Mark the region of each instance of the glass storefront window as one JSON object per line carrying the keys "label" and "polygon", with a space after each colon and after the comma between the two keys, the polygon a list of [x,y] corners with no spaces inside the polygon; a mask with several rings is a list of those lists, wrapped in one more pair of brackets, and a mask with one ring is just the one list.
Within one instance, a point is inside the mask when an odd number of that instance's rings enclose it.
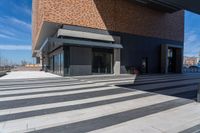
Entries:
{"label": "glass storefront window", "polygon": [[95,49],[93,49],[93,55],[92,70],[93,73],[113,73],[113,50],[96,49]]}
{"label": "glass storefront window", "polygon": [[54,60],[53,56],[51,57],[50,58],[50,71],[52,71],[53,73],[54,69]]}
{"label": "glass storefront window", "polygon": [[63,75],[64,63],[64,58],[63,53],[58,53],[60,54],[53,55],[50,59],[50,70],[55,73],[61,75]]}
{"label": "glass storefront window", "polygon": [[67,75],[69,75],[70,63],[70,56],[69,47],[65,47],[64,56],[64,73],[65,77]]}
{"label": "glass storefront window", "polygon": [[64,62],[64,57],[62,52],[60,55],[60,74],[63,75],[64,73],[63,68],[64,70],[64,64],[63,66]]}

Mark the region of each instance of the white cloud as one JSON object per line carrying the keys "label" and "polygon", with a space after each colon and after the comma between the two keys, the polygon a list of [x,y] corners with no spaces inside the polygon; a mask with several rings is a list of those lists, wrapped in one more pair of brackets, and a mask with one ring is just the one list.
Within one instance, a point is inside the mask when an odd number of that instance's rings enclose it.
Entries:
{"label": "white cloud", "polygon": [[[31,16],[32,12],[31,7],[28,7],[26,2],[24,1],[23,0],[20,4],[18,3],[13,2],[9,4],[12,4],[12,6],[14,9],[15,10],[21,13],[24,13],[30,16]],[[30,0],[30,1],[31,1],[32,0]]]}
{"label": "white cloud", "polygon": [[192,31],[188,33],[186,33],[185,41],[184,54],[187,56],[198,56],[200,52],[200,38],[198,34],[196,32]]}
{"label": "white cloud", "polygon": [[[29,27],[27,30],[24,26],[20,26],[18,23],[17,25],[12,23],[9,24],[5,23],[5,22],[2,18],[1,16],[0,19],[0,32],[1,36],[0,37],[17,40],[21,40],[21,41],[29,38],[30,40],[31,36],[31,31],[29,26],[27,27]],[[5,37],[6,36],[8,37]]]}
{"label": "white cloud", "polygon": [[16,35],[16,34],[10,31],[4,29],[0,29],[0,34],[2,34],[15,37]]}
{"label": "white cloud", "polygon": [[29,30],[30,32],[31,30],[32,25],[29,23],[21,20],[14,17],[4,16],[5,17],[0,17],[0,22],[4,24],[5,25],[9,25],[7,24],[14,26],[15,27],[19,27],[20,26]]}
{"label": "white cloud", "polygon": [[31,30],[31,24],[28,23],[13,17],[10,17],[6,19],[9,20],[11,23],[18,24],[27,28]]}
{"label": "white cloud", "polygon": [[24,7],[24,12],[27,14],[31,16],[32,14],[32,10],[30,8]]}
{"label": "white cloud", "polygon": [[21,42],[22,39],[15,37],[17,36],[5,34],[3,33],[4,34],[0,33],[0,38],[2,38],[14,40],[20,40]]}
{"label": "white cloud", "polygon": [[0,34],[0,38],[6,38],[10,39],[13,38],[9,36],[4,34]]}
{"label": "white cloud", "polygon": [[197,37],[198,36],[194,33],[190,33],[186,39],[186,41],[191,42],[192,42],[196,41]]}
{"label": "white cloud", "polygon": [[31,50],[31,48],[32,50],[31,45],[1,45],[0,43],[0,50]]}

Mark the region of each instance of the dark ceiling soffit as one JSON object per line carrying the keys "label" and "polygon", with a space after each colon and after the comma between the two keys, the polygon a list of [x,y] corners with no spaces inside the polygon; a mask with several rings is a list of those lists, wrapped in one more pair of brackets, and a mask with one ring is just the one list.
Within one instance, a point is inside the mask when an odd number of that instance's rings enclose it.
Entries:
{"label": "dark ceiling soffit", "polygon": [[171,5],[175,5],[175,6],[185,10],[188,10],[198,14],[200,14],[200,0],[156,0],[158,1],[170,3]]}
{"label": "dark ceiling soffit", "polygon": [[120,44],[107,43],[95,41],[78,40],[70,39],[54,38],[47,38],[41,47],[40,50],[41,51],[45,48],[48,43],[54,43],[66,45],[71,46],[78,46],[93,47],[97,47],[108,48],[112,48],[121,49],[124,47]]}
{"label": "dark ceiling soffit", "polygon": [[175,12],[181,10],[186,10],[191,11],[195,13],[200,14],[200,0],[132,0],[134,1],[141,4],[141,5],[149,7],[154,9],[158,9],[169,12]]}
{"label": "dark ceiling soffit", "polygon": [[158,10],[160,11],[172,13],[178,11],[182,9],[182,8],[175,6],[165,1],[163,2],[164,1],[154,0],[134,0],[135,2],[143,6]]}

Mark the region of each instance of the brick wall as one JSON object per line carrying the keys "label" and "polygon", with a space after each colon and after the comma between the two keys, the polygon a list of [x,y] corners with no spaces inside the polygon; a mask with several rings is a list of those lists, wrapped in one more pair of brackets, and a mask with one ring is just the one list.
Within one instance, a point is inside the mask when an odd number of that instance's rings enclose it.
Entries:
{"label": "brick wall", "polygon": [[34,48],[39,35],[40,30],[42,26],[42,24],[44,20],[44,5],[43,0],[33,0],[32,3],[32,44],[33,42],[32,48]]}
{"label": "brick wall", "polygon": [[36,41],[43,21],[52,22],[71,25],[75,25],[94,28],[101,29],[109,30],[128,33],[145,36],[155,37],[179,41],[184,41],[184,11],[180,11],[172,14],[165,13],[140,6],[134,3],[129,0],[33,0],[33,16],[33,45]]}

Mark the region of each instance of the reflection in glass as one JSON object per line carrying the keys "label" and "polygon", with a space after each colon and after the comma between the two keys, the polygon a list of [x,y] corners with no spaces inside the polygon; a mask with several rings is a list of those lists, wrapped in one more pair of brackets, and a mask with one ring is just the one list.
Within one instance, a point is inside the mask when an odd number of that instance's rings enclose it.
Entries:
{"label": "reflection in glass", "polygon": [[174,73],[176,70],[176,49],[174,48],[169,48],[168,51],[168,72],[170,73]]}
{"label": "reflection in glass", "polygon": [[55,73],[61,75],[63,75],[64,63],[64,57],[63,53],[59,53],[59,54],[54,55],[51,57],[50,58],[50,70]]}

